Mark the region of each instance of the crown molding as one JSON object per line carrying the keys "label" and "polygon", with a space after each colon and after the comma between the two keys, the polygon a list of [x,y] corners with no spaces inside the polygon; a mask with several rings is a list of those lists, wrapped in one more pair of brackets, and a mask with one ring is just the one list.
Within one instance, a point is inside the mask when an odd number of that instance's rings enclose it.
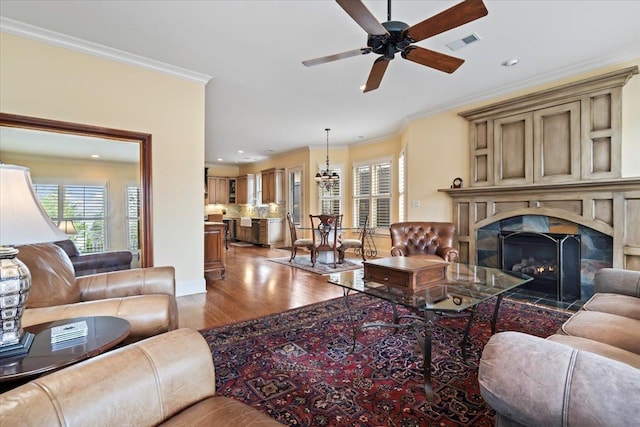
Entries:
{"label": "crown molding", "polygon": [[210,80],[211,76],[200,73],[123,51],[42,28],[3,17],[0,17],[0,31],[37,41],[95,56],[127,64],[136,66],[204,84]]}

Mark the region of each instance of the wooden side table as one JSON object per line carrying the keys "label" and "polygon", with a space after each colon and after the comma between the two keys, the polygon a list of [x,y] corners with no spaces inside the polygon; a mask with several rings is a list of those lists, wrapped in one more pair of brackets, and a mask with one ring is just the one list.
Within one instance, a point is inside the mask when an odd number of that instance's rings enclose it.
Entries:
{"label": "wooden side table", "polygon": [[[117,317],[99,316],[67,319],[35,325],[24,329],[36,335],[28,354],[21,356],[0,359],[0,382],[11,382],[30,378],[34,376],[56,370],[100,354],[114,347],[120,343],[129,335],[131,327],[128,321]],[[51,327],[72,323],[86,320],[88,328],[88,336],[51,345]],[[6,389],[5,384],[1,384],[0,388]],[[6,384],[10,389],[12,384]]]}

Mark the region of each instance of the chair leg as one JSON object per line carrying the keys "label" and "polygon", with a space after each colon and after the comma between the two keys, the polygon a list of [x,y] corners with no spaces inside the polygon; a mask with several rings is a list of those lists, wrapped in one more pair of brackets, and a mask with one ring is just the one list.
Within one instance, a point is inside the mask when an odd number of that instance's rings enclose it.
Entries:
{"label": "chair leg", "polygon": [[339,257],[339,264],[343,264],[344,262],[345,252],[344,250],[340,250],[338,251]]}
{"label": "chair leg", "polygon": [[311,249],[310,258],[311,258],[312,266],[313,267],[315,267],[316,259],[316,251],[313,249]]}
{"label": "chair leg", "polygon": [[297,251],[297,247],[292,247],[291,251],[291,255],[289,261],[290,262],[295,258]]}

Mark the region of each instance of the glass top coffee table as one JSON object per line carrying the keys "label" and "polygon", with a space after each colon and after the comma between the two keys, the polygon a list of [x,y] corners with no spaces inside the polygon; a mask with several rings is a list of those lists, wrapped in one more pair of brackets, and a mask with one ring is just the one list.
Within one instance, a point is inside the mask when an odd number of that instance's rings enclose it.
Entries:
{"label": "glass top coffee table", "polygon": [[[491,322],[491,333],[495,333],[497,316],[504,293],[532,280],[530,276],[491,268],[450,262],[446,268],[446,275],[439,292],[427,289],[410,293],[386,283],[364,279],[364,269],[332,274],[327,277],[329,283],[342,287],[351,322],[354,323],[348,296],[351,291],[359,292],[391,302],[393,308],[394,318],[392,323],[368,323],[359,328],[354,328],[354,347],[359,329],[371,327],[412,328],[423,352],[423,369],[425,381],[425,391],[429,400],[433,397],[431,374],[432,330],[437,326],[457,335],[457,333],[444,325],[436,323],[438,315],[451,316],[468,316],[467,324],[460,342],[463,358],[466,358],[466,348],[470,327],[478,304],[496,296],[495,306]],[[402,305],[422,315],[398,315],[397,305]],[[402,319],[413,319],[421,322],[401,322]],[[420,328],[424,328],[424,339],[420,333]]]}

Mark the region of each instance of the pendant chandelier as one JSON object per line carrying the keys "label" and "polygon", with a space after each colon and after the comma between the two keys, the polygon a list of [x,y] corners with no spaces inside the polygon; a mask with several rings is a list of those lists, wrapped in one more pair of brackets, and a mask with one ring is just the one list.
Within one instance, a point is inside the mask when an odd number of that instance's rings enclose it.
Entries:
{"label": "pendant chandelier", "polygon": [[329,165],[329,134],[330,128],[324,128],[327,134],[326,153],[326,169],[322,173],[318,172],[315,177],[316,182],[319,188],[324,190],[329,191],[339,185],[339,177],[337,173],[330,170]]}

